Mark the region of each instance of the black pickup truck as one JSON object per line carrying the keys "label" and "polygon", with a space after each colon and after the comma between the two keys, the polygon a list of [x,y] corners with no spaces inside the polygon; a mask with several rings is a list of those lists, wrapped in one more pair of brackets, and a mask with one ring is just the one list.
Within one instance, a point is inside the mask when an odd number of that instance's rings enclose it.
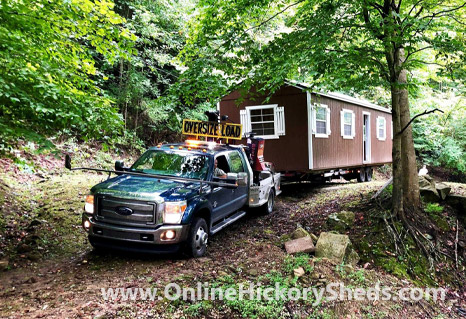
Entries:
{"label": "black pickup truck", "polygon": [[[252,171],[250,159],[242,146],[229,146],[211,142],[189,141],[180,144],[165,144],[150,148],[130,167],[126,168],[122,162],[117,161],[113,172],[119,175],[94,186],[85,201],[85,211],[82,217],[82,224],[88,235],[91,245],[97,248],[109,248],[148,252],[163,253],[176,252],[183,248],[190,256],[199,257],[205,254],[209,237],[245,215],[245,207],[260,207],[266,213],[272,213],[275,198],[280,192],[280,174],[270,170]],[[70,158],[66,166],[71,169]]]}

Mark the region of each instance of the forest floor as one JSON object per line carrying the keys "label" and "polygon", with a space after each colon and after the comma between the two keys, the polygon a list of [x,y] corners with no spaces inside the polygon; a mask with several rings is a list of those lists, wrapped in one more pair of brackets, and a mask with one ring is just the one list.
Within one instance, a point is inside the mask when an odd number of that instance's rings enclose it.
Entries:
{"label": "forest floor", "polygon": [[[335,182],[317,186],[313,184],[294,184],[283,186],[283,192],[277,199],[275,210],[271,215],[265,216],[253,212],[211,238],[206,257],[191,260],[180,255],[154,256],[112,252],[98,253],[92,250],[81,227],[81,214],[84,196],[92,186],[107,176],[78,172],[65,172],[59,159],[41,158],[42,163],[47,169],[35,173],[18,171],[9,160],[2,160],[0,179],[0,240],[0,258],[3,269],[0,273],[0,317],[11,318],[71,317],[116,318],[124,317],[187,318],[254,318],[459,318],[466,307],[465,300],[464,282],[448,283],[440,281],[434,283],[448,289],[446,301],[425,301],[413,302],[397,300],[379,301],[326,301],[314,306],[312,300],[284,301],[259,301],[167,300],[143,301],[104,300],[100,289],[117,288],[157,288],[160,292],[167,283],[176,283],[183,287],[196,287],[197,282],[206,283],[211,287],[237,287],[238,283],[263,283],[263,287],[274,287],[275,283],[288,287],[320,287],[333,282],[342,282],[348,287],[373,287],[377,284],[395,289],[420,286],[419,281],[404,277],[372,259],[372,255],[359,251],[361,262],[354,268],[336,264],[326,259],[318,259],[308,255],[288,256],[283,247],[284,239],[300,225],[317,235],[326,230],[326,219],[329,214],[343,210],[352,210],[356,216],[355,228],[348,232],[357,250],[366,234],[370,238],[370,222],[364,202],[386,182],[381,175],[377,180],[367,183]],[[452,183],[453,191],[459,193],[466,192],[466,185]],[[301,267],[305,270],[304,275],[294,276],[294,270]],[[384,257],[392,258],[387,245]]]}

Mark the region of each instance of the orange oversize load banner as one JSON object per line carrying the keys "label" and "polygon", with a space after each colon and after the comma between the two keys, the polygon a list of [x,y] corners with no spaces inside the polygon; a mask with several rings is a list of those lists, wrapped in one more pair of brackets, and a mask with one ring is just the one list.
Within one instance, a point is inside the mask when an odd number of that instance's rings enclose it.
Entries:
{"label": "orange oversize load banner", "polygon": [[182,133],[186,135],[199,136],[219,138],[231,139],[235,139],[239,140],[242,139],[242,124],[223,123],[193,120],[183,119],[183,128]]}

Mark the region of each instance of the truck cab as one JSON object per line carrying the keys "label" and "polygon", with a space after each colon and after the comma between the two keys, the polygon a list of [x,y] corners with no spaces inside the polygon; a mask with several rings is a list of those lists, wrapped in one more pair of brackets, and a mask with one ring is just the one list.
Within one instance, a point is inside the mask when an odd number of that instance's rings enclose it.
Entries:
{"label": "truck cab", "polygon": [[113,248],[144,252],[167,253],[183,250],[192,256],[199,257],[205,254],[209,237],[244,216],[247,207],[261,207],[265,213],[271,213],[273,209],[274,197],[280,193],[280,175],[270,171],[256,172],[252,170],[248,156],[242,146],[229,146],[212,142],[188,141],[184,143],[160,145],[150,148],[130,167],[125,167],[123,163],[117,161],[115,166],[116,176],[94,186],[86,198],[83,226],[88,234],[91,245],[97,248]]}

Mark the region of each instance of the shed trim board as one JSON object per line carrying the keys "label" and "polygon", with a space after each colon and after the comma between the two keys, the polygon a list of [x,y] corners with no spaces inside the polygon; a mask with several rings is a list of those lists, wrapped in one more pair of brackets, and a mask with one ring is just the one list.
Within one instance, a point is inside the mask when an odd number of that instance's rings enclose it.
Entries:
{"label": "shed trim board", "polygon": [[[367,137],[366,138],[369,143],[368,142],[367,150],[365,149],[364,140],[364,136],[363,134],[362,144],[363,142],[362,149],[363,155],[362,153],[363,162],[364,164],[371,163],[371,136],[372,138],[371,129],[371,113],[366,111],[364,111],[362,112],[363,118],[363,131],[364,129],[364,116],[367,116],[368,118],[368,128],[365,129],[369,132],[369,136]],[[365,160],[365,151],[367,151],[367,160]]]}
{"label": "shed trim board", "polygon": [[307,110],[308,130],[308,157],[309,169],[312,170],[313,168],[313,156],[312,137],[313,127],[311,109],[312,111],[311,104],[311,94],[310,92],[306,92],[307,98]]}

